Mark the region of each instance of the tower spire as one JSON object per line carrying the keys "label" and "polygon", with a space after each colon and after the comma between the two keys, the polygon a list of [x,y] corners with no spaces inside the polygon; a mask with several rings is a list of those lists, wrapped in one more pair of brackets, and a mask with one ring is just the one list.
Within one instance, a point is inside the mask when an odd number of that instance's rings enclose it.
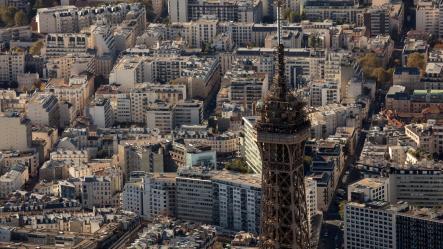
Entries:
{"label": "tower spire", "polygon": [[277,8],[277,34],[278,42],[277,46],[278,46],[283,43],[281,43],[281,14],[282,0],[276,0]]}
{"label": "tower spire", "polygon": [[282,43],[282,34],[281,19],[281,15],[283,0],[275,0],[277,7],[277,49],[276,54],[277,52],[277,58],[276,71],[271,87],[271,98],[283,100],[286,95],[286,86],[285,71],[284,50],[284,46]]}

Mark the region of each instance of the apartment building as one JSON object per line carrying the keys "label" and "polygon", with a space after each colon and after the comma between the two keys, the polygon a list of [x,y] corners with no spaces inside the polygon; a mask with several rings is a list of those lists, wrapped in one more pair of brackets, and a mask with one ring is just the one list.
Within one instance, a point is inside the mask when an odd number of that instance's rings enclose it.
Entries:
{"label": "apartment building", "polygon": [[187,22],[188,20],[188,0],[183,1],[175,0],[170,0],[172,1],[168,1],[168,10],[171,20],[171,22]]}
{"label": "apartment building", "polygon": [[405,201],[414,206],[431,208],[440,206],[443,199],[442,182],[443,175],[440,169],[429,168],[425,166],[412,166],[404,168],[396,167],[391,167],[389,174],[389,201],[392,203],[396,203],[399,201]]}
{"label": "apartment building", "polygon": [[392,54],[394,50],[394,42],[391,38],[390,35],[379,35],[369,39],[367,43],[367,48],[377,55],[376,56],[382,61],[382,66],[387,66],[391,58]]}
{"label": "apartment building", "polygon": [[241,148],[241,152],[243,157],[244,157],[249,169],[251,169],[255,173],[260,174],[262,169],[262,165],[261,156],[257,143],[257,135],[255,127],[256,122],[258,117],[254,116],[247,117],[242,117],[242,132],[243,136]]}
{"label": "apartment building", "polygon": [[348,81],[352,78],[354,72],[359,70],[354,68],[353,57],[351,53],[342,51],[336,52],[331,51],[325,54],[326,58],[324,68],[324,79],[330,81],[336,81],[340,83],[340,85]]}
{"label": "apartment building", "polygon": [[257,174],[252,176],[226,171],[222,171],[222,172],[213,176],[212,180],[214,191],[214,223],[228,229],[231,229],[237,231],[246,231],[258,234],[260,230],[261,190],[261,177]]}
{"label": "apartment building", "polygon": [[50,153],[50,160],[55,161],[68,161],[75,165],[81,165],[88,162],[90,160],[90,156],[87,150],[63,150],[59,149]]}
{"label": "apartment building", "polygon": [[81,194],[82,206],[83,208],[92,209],[95,207],[110,207],[115,206],[115,202],[114,197],[115,190],[110,179],[106,177],[98,176],[86,176],[81,179]]}
{"label": "apartment building", "polygon": [[46,35],[46,39],[44,41],[44,45],[42,48],[42,55],[48,57],[56,57],[63,56],[69,54],[77,54],[86,53],[89,45],[88,42],[88,35],[83,33],[54,33],[56,34],[51,33]]}
{"label": "apartment building", "polygon": [[74,6],[56,6],[58,7],[46,8],[40,8],[37,10],[36,21],[38,24],[38,29],[37,29],[39,33],[62,33],[66,32],[67,33],[74,32],[78,30],[75,19],[76,15],[77,8]]}
{"label": "apartment building", "polygon": [[97,57],[104,57],[108,56],[114,58],[116,50],[116,42],[111,28],[107,26],[101,25],[92,25],[90,28],[90,35],[88,43],[90,44],[89,48],[95,48]]}
{"label": "apartment building", "polygon": [[122,88],[128,89],[134,87],[136,83],[148,82],[148,79],[144,79],[143,61],[143,57],[136,57],[133,56],[129,57],[124,57],[119,60],[110,73],[109,77],[110,83],[115,83],[121,85]]}
{"label": "apartment building", "polygon": [[131,211],[136,213],[146,220],[150,221],[159,216],[163,216],[174,217],[176,212],[176,188],[175,183],[176,173],[163,173],[159,174],[155,173],[154,174],[141,171],[135,171],[131,173],[129,182],[125,184],[122,195],[123,203],[123,209]]}
{"label": "apartment building", "polygon": [[177,203],[181,204],[177,206],[177,218],[207,224],[213,223],[213,194],[212,183],[210,174],[202,171],[192,170],[185,170],[177,174],[176,181],[176,193]]}
{"label": "apartment building", "polygon": [[394,69],[393,78],[393,85],[399,85],[404,86],[407,90],[411,90],[420,89],[420,78],[421,78],[419,69],[417,68],[402,67],[398,67]]}
{"label": "apartment building", "polygon": [[201,222],[207,224],[214,224],[230,230],[258,233],[260,228],[261,192],[261,177],[256,174],[244,174],[228,171],[203,171],[195,167],[178,173],[161,173],[147,174],[143,172],[133,172],[131,179],[125,186],[123,194],[123,204],[125,210],[133,210],[143,218],[150,221],[158,216],[165,216],[174,217],[188,221]]}
{"label": "apartment building", "polygon": [[435,249],[443,247],[443,243],[441,239],[443,235],[442,229],[443,227],[443,222],[440,217],[441,217],[442,213],[441,209],[437,210],[422,209],[418,210],[410,210],[398,214],[395,220],[396,222],[397,248],[424,248]]}
{"label": "apartment building", "polygon": [[349,126],[357,127],[361,125],[361,121],[366,117],[367,109],[362,108],[362,106],[358,105],[353,105],[329,104],[331,105],[321,106],[316,108],[309,114],[309,118],[311,121],[311,138],[323,138],[325,139],[330,136],[335,134],[338,127]]}
{"label": "apartment building", "polygon": [[181,101],[175,104],[173,108],[174,110],[174,125],[175,127],[179,127],[183,125],[198,125],[202,123],[203,119],[203,103],[204,102],[195,100],[193,101]]}
{"label": "apartment building", "polygon": [[186,86],[182,85],[159,84],[149,83],[143,83],[136,86],[137,87],[129,89],[130,110],[130,114],[132,122],[139,123],[145,123],[145,111],[148,105],[158,100],[163,101],[169,103],[173,105],[178,103],[186,99]]}
{"label": "apartment building", "polygon": [[19,96],[17,96],[17,92],[15,90],[11,89],[2,89],[4,90],[0,90],[0,107],[2,112],[13,111],[13,110],[20,111],[20,112],[25,110],[25,103],[24,99]]}
{"label": "apartment building", "polygon": [[307,176],[308,177],[312,180],[315,181],[317,192],[317,208],[319,211],[326,212],[333,198],[334,191],[334,186],[333,179],[331,175],[331,172],[327,172],[326,171],[322,172],[319,172],[313,173]]}
{"label": "apartment building", "polygon": [[131,101],[129,95],[130,94],[123,93],[120,93],[116,94],[116,100],[114,112],[115,114],[115,122],[120,123],[129,123],[132,121],[131,112]]}
{"label": "apartment building", "polygon": [[234,43],[239,46],[243,46],[243,47],[252,42],[253,42],[252,37],[252,32],[253,26],[256,24],[252,23],[248,23],[228,22],[220,22],[218,23],[217,32],[220,33],[226,33],[230,34]]}
{"label": "apartment building", "polygon": [[212,150],[214,150],[218,153],[229,153],[233,154],[238,152],[239,150],[240,152],[240,145],[239,136],[236,134],[232,132],[225,132],[225,133],[209,136],[208,136],[206,140],[202,141],[204,143],[210,146]]}
{"label": "apartment building", "polygon": [[402,86],[396,85],[391,87],[386,96],[386,108],[390,110],[396,111],[400,116],[405,116],[416,115],[419,117],[423,117],[422,112],[424,109],[431,108],[441,108],[442,104],[443,93],[442,90],[414,90],[412,94],[405,92],[405,88]]}
{"label": "apartment building", "polygon": [[120,24],[125,21],[133,21],[132,26],[136,26],[138,30],[145,25],[146,18],[145,9],[140,3],[121,3],[108,6],[89,7],[79,8],[69,5],[58,6],[47,8],[38,8],[36,19],[37,25],[37,29],[39,33],[74,33],[90,26],[98,21],[106,20],[107,23],[112,24]]}
{"label": "apartment building", "polygon": [[405,66],[407,65],[407,60],[408,56],[415,53],[421,53],[427,61],[427,57],[429,48],[429,44],[425,40],[415,39],[407,39],[406,38],[404,47],[402,53],[402,65]]}
{"label": "apartment building", "polygon": [[176,215],[179,201],[178,196],[176,185],[176,173],[155,173],[153,174],[148,174],[144,179],[143,206],[143,214],[146,219],[151,220],[157,216],[166,216],[173,217]]}
{"label": "apartment building", "polygon": [[17,82],[17,76],[24,73],[25,67],[25,54],[22,52],[1,52],[0,55],[0,82]]}
{"label": "apartment building", "polygon": [[[184,163],[185,168],[200,167],[208,168],[211,169],[215,169],[217,164],[217,162],[216,151],[211,148],[210,146],[200,145],[189,144],[185,144],[186,148],[185,153],[185,165]],[[174,144],[177,145],[177,143]]]}
{"label": "apartment building", "polygon": [[419,31],[429,33],[438,36],[439,32],[440,12],[438,4],[433,1],[425,0],[421,0],[417,2],[416,11],[416,30]]}
{"label": "apartment building", "polygon": [[329,82],[327,82],[323,80],[316,80],[318,81],[313,81],[309,84],[311,84],[310,89],[310,100],[311,106],[324,106],[335,103],[340,103],[340,89],[338,83],[333,81]]}
{"label": "apartment building", "polygon": [[15,27],[3,28],[0,32],[0,41],[4,42],[5,41],[9,42],[12,41],[17,40],[26,41],[30,41],[32,37],[32,32],[30,26],[17,26],[19,27]]}
{"label": "apartment building", "polygon": [[66,101],[72,104],[75,108],[75,113],[80,114],[84,114],[85,110],[86,104],[93,92],[93,88],[94,86],[93,81],[94,77],[89,77],[85,75],[76,76],[70,77],[68,81],[59,78],[55,79],[51,79],[46,86],[45,91],[52,94],[57,97],[58,101]]}
{"label": "apartment building", "polygon": [[[189,89],[189,93],[192,97],[211,91],[213,88],[218,86],[220,80],[219,63],[218,59],[207,57],[185,56],[149,56],[125,55],[117,62],[109,75],[110,83],[120,84],[122,88],[127,89],[132,88],[138,84],[143,82],[166,83],[180,78],[184,78],[186,84],[190,84]],[[193,80],[187,81],[191,76]]]}
{"label": "apartment building", "polygon": [[247,113],[252,113],[255,105],[259,100],[263,98],[266,92],[269,87],[269,79],[268,74],[264,73],[258,73],[253,69],[252,62],[247,59],[243,60],[239,60],[234,63],[231,70],[227,71],[222,80],[222,84],[227,87],[228,91],[228,98],[230,102],[241,105]]}
{"label": "apartment building", "polygon": [[49,78],[62,78],[68,80],[70,76],[76,76],[80,75],[84,73],[95,74],[96,72],[96,59],[94,55],[86,53],[78,53],[72,54],[73,53],[62,56],[52,57],[47,58],[47,62],[46,66],[47,72]]}
{"label": "apartment building", "polygon": [[129,180],[129,181],[125,183],[122,194],[122,206],[123,210],[125,210],[133,212],[139,215],[139,216],[143,216],[143,198],[144,186],[143,179],[141,176],[137,175],[132,175]]}
{"label": "apartment building", "polygon": [[406,202],[401,202],[390,205],[385,202],[378,201],[376,202],[363,202],[365,203],[349,202],[345,207],[345,248],[350,249],[359,249],[375,247],[378,248],[426,248],[435,249],[443,247],[443,242],[437,238],[443,237],[443,223],[441,219],[442,209],[424,209],[410,208]]}
{"label": "apartment building", "polygon": [[157,102],[149,105],[146,111],[146,127],[152,129],[157,128],[163,134],[169,134],[174,128],[174,115],[173,106],[167,103],[163,102]]}
{"label": "apartment building", "polygon": [[[325,50],[309,50],[302,48],[296,48],[294,49],[285,49],[285,55],[286,59],[285,63],[286,69],[286,77],[291,88],[294,88],[300,85],[304,85],[311,80],[316,79],[322,79],[324,76],[324,66],[326,58]],[[273,58],[274,48],[239,48],[235,51],[234,58],[239,59],[250,59],[254,61],[254,65],[258,73],[267,73],[272,75],[273,71]]]}
{"label": "apartment building", "polygon": [[19,91],[25,91],[28,89],[32,89],[33,86],[40,81],[40,77],[38,73],[32,73],[26,72],[28,73],[19,74],[17,75],[17,79],[18,87],[17,87]]}
{"label": "apartment building", "polygon": [[24,0],[3,0],[1,1],[0,2],[0,6],[5,7],[13,7],[17,9],[25,10],[27,8],[28,4],[28,2]]}
{"label": "apartment building", "polygon": [[179,127],[183,125],[196,125],[200,124],[203,120],[203,101],[181,101],[174,105],[164,102],[158,101],[153,103],[149,104],[146,110],[146,126],[151,129],[156,128],[160,130],[163,134],[170,133],[175,127]]}
{"label": "apartment building", "polygon": [[305,1],[303,9],[307,19],[312,21],[330,19],[337,22],[348,23],[357,23],[357,19],[359,14],[363,13],[364,9],[360,7],[358,3],[353,1]]}
{"label": "apartment building", "polygon": [[398,248],[396,244],[396,230],[394,226],[396,218],[396,208],[392,208],[385,202],[372,202],[365,204],[351,202],[345,205],[344,220],[345,223],[344,228],[344,240],[345,248],[350,249],[361,249],[374,247],[382,249]]}
{"label": "apartment building", "polygon": [[405,126],[405,133],[407,137],[414,141],[418,148],[422,149],[429,153],[443,153],[443,145],[440,144],[441,140],[439,136],[443,131],[443,127],[432,120],[429,120],[428,123],[414,124],[409,124]]}
{"label": "apartment building", "polygon": [[384,35],[390,33],[390,11],[389,5],[379,6],[370,8],[366,10],[363,14],[363,24],[366,28],[367,35],[370,36]]}
{"label": "apartment building", "polygon": [[26,106],[26,115],[31,121],[32,125],[37,126],[46,126],[54,128],[58,128],[60,124],[60,117],[59,104],[57,99],[55,96],[48,94],[44,94],[36,93],[29,101]]}
{"label": "apartment building", "polygon": [[101,99],[100,98],[90,103],[88,110],[88,113],[90,117],[93,124],[99,128],[108,128],[113,126],[114,122],[114,116],[110,102],[110,100],[105,98]]}
{"label": "apartment building", "polygon": [[155,172],[155,173],[164,171],[164,160],[163,147],[159,144],[154,144],[140,145],[128,143],[123,144],[118,144],[118,162],[120,167],[123,171],[124,177],[129,177],[130,173],[134,171]]}
{"label": "apartment building", "polygon": [[4,198],[5,197],[6,197],[13,192],[20,189],[29,179],[28,167],[19,164],[12,167],[11,166],[11,170],[1,176],[0,177],[0,197]]}
{"label": "apartment building", "polygon": [[20,116],[15,113],[4,113],[0,118],[0,135],[2,138],[0,141],[0,150],[26,150],[31,148],[32,137],[31,124],[30,120]]}
{"label": "apartment building", "polygon": [[[419,83],[415,89],[432,89],[439,90],[443,89],[443,65],[439,62],[428,62],[426,65],[425,71]],[[435,60],[439,60],[436,57]]]}
{"label": "apartment building", "polygon": [[38,168],[40,164],[40,157],[38,151],[34,149],[29,149],[27,150],[20,150],[22,151],[14,150],[4,150],[0,152],[0,174],[4,174],[12,169],[13,166],[18,165],[24,165],[28,170],[30,177],[36,177],[38,172]]}
{"label": "apartment building", "polygon": [[183,1],[179,0],[169,0],[169,13],[172,22],[186,22],[192,20],[197,20],[206,15],[216,15],[217,19],[221,21],[228,21],[243,22],[256,23],[261,21],[263,14],[263,6],[262,1],[255,0],[253,1],[218,1],[196,0],[187,0]]}
{"label": "apartment building", "polygon": [[205,125],[183,125],[179,128],[176,128],[173,133],[173,136],[175,140],[183,139],[184,144],[200,144],[209,146],[212,150],[219,154],[225,154],[229,153],[232,154],[237,153],[240,149],[240,140],[239,135],[233,132],[228,131],[221,133],[213,133],[209,131]]}
{"label": "apartment building", "polygon": [[362,202],[375,201],[389,201],[389,197],[388,178],[364,178],[348,186],[348,201]]}
{"label": "apartment building", "polygon": [[189,46],[193,48],[202,48],[207,45],[212,43],[217,35],[217,27],[219,22],[217,19],[205,18],[205,17],[198,20],[185,23],[185,38]]}
{"label": "apartment building", "polygon": [[171,157],[174,161],[178,168],[192,168],[193,166],[204,167],[210,169],[214,169],[217,163],[216,155],[216,151],[209,146],[201,143],[196,142],[192,144],[188,143],[183,140],[179,140],[172,143],[172,149],[170,152]]}
{"label": "apartment building", "polygon": [[305,177],[304,184],[305,184],[306,202],[307,213],[308,221],[308,226],[310,230],[311,234],[312,233],[314,232],[313,225],[314,217],[319,214],[317,199],[317,183],[313,178],[309,177]]}

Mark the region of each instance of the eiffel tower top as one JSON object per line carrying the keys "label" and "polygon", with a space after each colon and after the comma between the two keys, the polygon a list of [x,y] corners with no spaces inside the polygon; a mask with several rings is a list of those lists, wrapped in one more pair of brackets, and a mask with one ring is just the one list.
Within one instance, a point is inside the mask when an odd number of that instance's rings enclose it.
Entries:
{"label": "eiffel tower top", "polygon": [[273,83],[271,87],[271,90],[276,97],[280,97],[282,100],[286,94],[286,86],[285,71],[284,50],[284,46],[282,42],[281,14],[283,4],[283,0],[275,0],[277,7],[277,58],[276,73],[274,77]]}
{"label": "eiffel tower top", "polygon": [[288,90],[285,72],[285,61],[284,46],[281,37],[282,33],[281,26],[281,13],[284,0],[274,0],[277,6],[277,35],[276,68],[274,76],[269,90],[263,101],[257,104],[257,110],[260,114],[261,118],[257,123],[257,130],[264,132],[286,134],[294,134],[309,127],[309,122],[303,109],[304,104],[294,93]]}

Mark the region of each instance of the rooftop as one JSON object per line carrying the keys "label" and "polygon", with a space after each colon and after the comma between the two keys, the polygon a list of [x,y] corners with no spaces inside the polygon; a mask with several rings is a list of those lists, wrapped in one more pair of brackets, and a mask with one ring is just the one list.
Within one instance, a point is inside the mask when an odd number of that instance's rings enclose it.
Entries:
{"label": "rooftop", "polygon": [[386,179],[382,178],[364,178],[348,186],[353,187],[359,189],[371,188],[374,189],[379,188],[384,186],[385,184]]}
{"label": "rooftop", "polygon": [[236,185],[248,185],[251,187],[253,187],[261,189],[261,176],[258,174],[244,174],[236,172],[225,170],[221,170],[223,171],[218,171],[212,178],[213,180],[221,182],[227,182],[232,183]]}
{"label": "rooftop", "polygon": [[394,74],[399,75],[404,74],[402,73],[406,73],[412,75],[419,75],[420,73],[419,69],[414,67],[396,67],[394,71]]}

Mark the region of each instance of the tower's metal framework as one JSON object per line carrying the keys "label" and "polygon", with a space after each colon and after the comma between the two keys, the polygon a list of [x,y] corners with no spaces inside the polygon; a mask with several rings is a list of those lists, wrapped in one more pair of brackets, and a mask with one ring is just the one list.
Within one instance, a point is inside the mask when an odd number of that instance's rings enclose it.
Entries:
{"label": "tower's metal framework", "polygon": [[273,249],[281,248],[300,249],[311,249],[305,194],[303,160],[304,143],[308,137],[310,124],[303,109],[304,103],[293,93],[289,91],[286,85],[284,53],[284,47],[281,41],[281,14],[282,0],[276,0],[277,8],[277,25],[278,41],[276,70],[271,87],[263,101],[257,105],[257,110],[260,114],[260,119],[257,123],[257,142],[260,150],[263,163],[262,174],[262,203],[261,226],[261,241],[260,248]]}

